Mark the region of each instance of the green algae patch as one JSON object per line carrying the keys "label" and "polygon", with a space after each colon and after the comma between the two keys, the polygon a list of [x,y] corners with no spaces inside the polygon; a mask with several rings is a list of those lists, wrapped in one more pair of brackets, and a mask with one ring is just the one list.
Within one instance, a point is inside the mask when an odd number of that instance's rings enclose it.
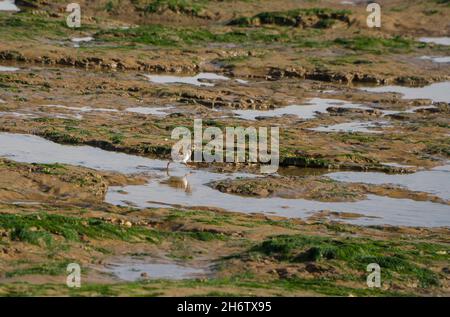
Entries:
{"label": "green algae patch", "polygon": [[94,38],[108,42],[125,42],[167,47],[176,47],[188,45],[201,45],[207,43],[231,43],[250,44],[254,42],[268,43],[277,42],[289,42],[289,35],[283,32],[276,32],[266,29],[234,30],[226,32],[212,31],[207,28],[193,27],[183,27],[185,28],[161,25],[146,25],[137,27],[130,29],[115,29],[99,31]]}
{"label": "green algae patch", "polygon": [[421,287],[425,288],[439,285],[439,275],[426,267],[430,259],[435,258],[437,252],[430,252],[430,250],[442,248],[444,246],[416,245],[410,248],[403,242],[392,242],[353,238],[339,239],[334,239],[315,236],[293,235],[283,235],[272,237],[253,247],[251,251],[273,257],[278,260],[296,263],[311,262],[326,263],[358,270],[363,272],[369,263],[377,263],[382,269],[385,278],[392,279],[405,279],[418,280]]}
{"label": "green algae patch", "polygon": [[205,5],[209,2],[205,0],[154,0],[144,7],[144,11],[150,13],[161,13],[167,10],[177,13],[181,13],[194,16],[200,16],[205,9]]}
{"label": "green algae patch", "polygon": [[268,12],[262,12],[251,17],[242,17],[234,19],[229,22],[229,25],[247,26],[272,25],[297,27],[330,28],[337,20],[349,24],[351,12],[350,10],[337,10],[326,8],[308,8],[306,9],[300,9],[284,11]]}
{"label": "green algae patch", "polygon": [[54,241],[54,236],[59,236],[69,241],[81,241],[83,236],[95,239],[109,239],[126,241],[130,242],[137,241],[148,241],[157,242],[161,240],[164,234],[160,232],[140,227],[133,227],[129,228],[115,224],[109,223],[100,219],[92,218],[87,219],[79,217],[73,217],[50,214],[41,213],[37,214],[26,215],[4,214],[0,214],[0,228],[4,229],[11,230],[10,236],[12,241],[20,241],[35,244],[39,244],[43,242],[47,245],[51,245]]}

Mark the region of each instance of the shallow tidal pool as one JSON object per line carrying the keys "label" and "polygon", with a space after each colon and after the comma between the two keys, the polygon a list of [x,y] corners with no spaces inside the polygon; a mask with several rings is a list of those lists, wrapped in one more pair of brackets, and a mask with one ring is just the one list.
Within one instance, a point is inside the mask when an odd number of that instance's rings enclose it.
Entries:
{"label": "shallow tidal pool", "polygon": [[[361,218],[344,220],[353,224],[366,225],[382,224],[431,227],[450,226],[450,206],[445,204],[405,199],[397,199],[373,195],[368,195],[367,199],[354,202],[321,202],[302,199],[262,198],[244,197],[223,193],[208,186],[209,182],[239,177],[258,177],[255,175],[239,173],[225,174],[215,173],[204,170],[195,170],[175,164],[168,173],[166,169],[167,161],[107,151],[88,146],[73,146],[61,145],[36,136],[4,133],[0,133],[0,156],[19,162],[36,163],[57,163],[77,165],[100,170],[116,171],[127,174],[134,173],[151,173],[156,176],[144,185],[110,187],[104,201],[115,205],[132,206],[139,208],[156,207],[186,206],[191,207],[206,206],[247,213],[263,213],[295,218],[306,218],[321,210],[330,210],[338,212],[349,212],[363,214]],[[433,193],[436,187],[432,184],[422,186],[422,190]],[[394,175],[393,178],[401,179],[402,175]],[[356,175],[365,176],[362,172]]]}

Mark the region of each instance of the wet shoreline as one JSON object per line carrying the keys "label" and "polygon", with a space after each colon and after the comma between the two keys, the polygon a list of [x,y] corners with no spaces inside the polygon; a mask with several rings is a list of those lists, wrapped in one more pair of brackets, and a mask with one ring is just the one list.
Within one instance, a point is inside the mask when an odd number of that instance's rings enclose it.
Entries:
{"label": "wet shoreline", "polygon": [[[287,217],[305,217],[312,212],[327,210],[354,212],[369,216],[376,216],[377,218],[351,220],[350,223],[367,225],[380,224],[419,226],[450,226],[450,218],[444,220],[449,214],[450,207],[436,203],[416,202],[403,199],[391,199],[386,197],[368,196],[368,200],[352,203],[320,203],[299,199],[295,200],[275,198],[260,199],[240,197],[221,193],[208,187],[207,183],[232,177],[247,177],[252,175],[244,174],[227,174],[223,175],[201,170],[190,171],[185,168],[176,167],[166,178],[166,182],[160,179],[152,180],[146,185],[118,187],[110,187],[104,201],[115,205],[132,206],[141,208],[174,205],[214,207],[249,213],[268,212]],[[165,161],[148,159],[131,155],[109,152],[86,146],[78,147],[59,145],[41,138],[32,136],[8,134],[0,134],[0,139],[3,144],[0,155],[6,158],[22,162],[35,163],[59,163],[79,165],[96,169],[127,173],[136,173],[151,172],[165,176]],[[434,220],[428,216],[425,221],[421,216],[421,212],[426,209],[432,211],[438,217]],[[364,182],[364,173],[358,172],[363,178],[357,181]],[[52,157],[48,157],[47,153],[53,153]],[[380,213],[381,210],[387,210],[387,213]],[[425,186],[422,190],[429,190]],[[389,176],[395,179],[395,175]]]}

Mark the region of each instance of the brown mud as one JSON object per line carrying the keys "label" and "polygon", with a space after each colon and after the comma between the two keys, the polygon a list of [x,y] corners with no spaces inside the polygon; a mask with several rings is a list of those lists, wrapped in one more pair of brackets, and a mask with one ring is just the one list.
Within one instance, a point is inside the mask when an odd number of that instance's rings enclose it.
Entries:
{"label": "brown mud", "polygon": [[[450,46],[419,42],[419,37],[449,37],[449,1],[379,1],[383,9],[382,29],[367,29],[365,5],[346,6],[337,1],[301,2],[295,0],[215,1],[79,1],[83,9],[83,27],[77,31],[65,27],[65,1],[20,1],[21,13],[0,13],[0,65],[20,68],[13,72],[0,72],[0,131],[36,135],[61,144],[84,145],[160,159],[170,158],[172,129],[181,126],[192,127],[194,117],[203,119],[203,127],[280,127],[280,176],[219,181],[211,185],[219,191],[241,195],[341,202],[363,200],[368,194],[448,204],[444,199],[392,185],[372,185],[331,181],[322,172],[340,169],[394,173],[409,173],[446,164],[450,155],[450,110],[448,102],[434,102],[429,99],[405,99],[394,93],[371,93],[361,89],[368,86],[394,84],[421,86],[450,80],[450,64],[420,59],[424,56],[449,56]],[[340,221],[367,216],[362,213],[322,210],[305,219],[287,219],[272,215],[233,213],[210,207],[145,208],[119,207],[104,202],[108,187],[145,184],[153,175],[125,175],[60,164],[19,164],[10,157],[0,159],[0,295],[175,296],[199,295],[208,296],[362,296],[401,295],[412,296],[449,295],[449,229],[390,226],[354,226]],[[163,279],[150,275],[129,283],[107,272],[108,264],[138,257],[155,263],[176,264],[206,270],[200,277],[184,280]],[[294,115],[262,116],[250,121],[236,115],[234,110],[273,110],[292,105],[306,105],[313,98],[336,100],[324,111],[307,118]],[[194,76],[203,71],[227,76],[229,80],[204,80],[202,86],[153,83],[145,75]],[[371,132],[319,132],[311,129],[353,122],[387,122]],[[205,168],[222,173],[258,172],[259,166],[248,164],[198,164],[191,164],[192,170]],[[382,289],[369,289],[366,284],[366,265],[375,262],[384,267]],[[72,290],[65,285],[67,263],[79,263],[82,268],[82,288]],[[135,107],[168,108],[158,115],[130,112]],[[95,39],[75,45],[70,39],[91,36]],[[346,102],[364,106],[346,109]]]}

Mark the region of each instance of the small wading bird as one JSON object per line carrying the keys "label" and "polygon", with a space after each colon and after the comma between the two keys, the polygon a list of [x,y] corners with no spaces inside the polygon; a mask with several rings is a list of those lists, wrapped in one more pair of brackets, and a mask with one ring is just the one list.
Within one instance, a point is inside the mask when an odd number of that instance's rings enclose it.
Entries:
{"label": "small wading bird", "polygon": [[191,157],[193,149],[194,151],[195,149],[195,145],[193,146],[192,147],[190,143],[186,148],[183,147],[178,154],[178,158],[180,159],[170,159],[168,163],[166,168],[168,171],[170,163],[180,163],[186,165],[184,166],[188,166],[188,164],[187,164]]}

